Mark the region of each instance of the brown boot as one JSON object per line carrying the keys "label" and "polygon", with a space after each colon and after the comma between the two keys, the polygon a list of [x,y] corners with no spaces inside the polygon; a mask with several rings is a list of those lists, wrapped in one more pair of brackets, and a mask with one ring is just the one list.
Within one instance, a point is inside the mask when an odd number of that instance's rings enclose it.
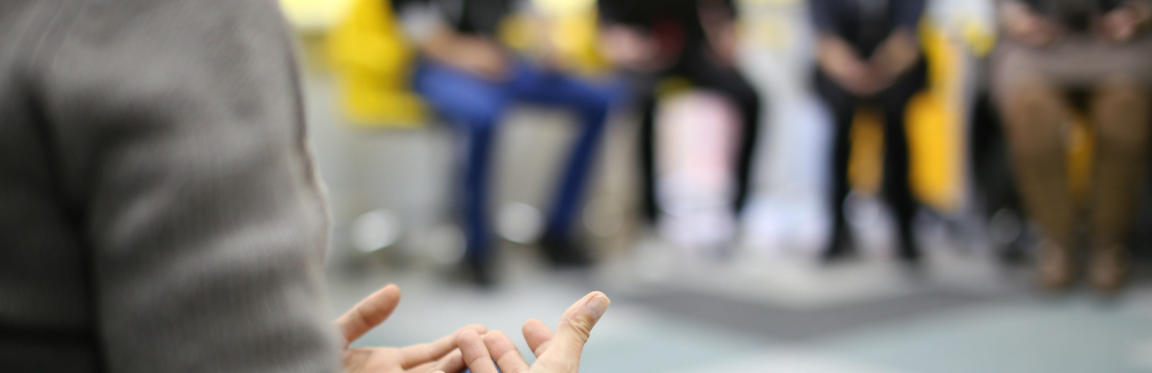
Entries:
{"label": "brown boot", "polygon": [[1103,292],[1110,293],[1116,292],[1124,287],[1131,266],[1128,249],[1122,245],[1111,245],[1092,249],[1088,259],[1088,279],[1091,285]]}
{"label": "brown boot", "polygon": [[1040,243],[1036,263],[1041,285],[1048,290],[1063,290],[1069,287],[1075,278],[1073,252],[1068,248],[1062,246],[1050,240],[1045,240]]}

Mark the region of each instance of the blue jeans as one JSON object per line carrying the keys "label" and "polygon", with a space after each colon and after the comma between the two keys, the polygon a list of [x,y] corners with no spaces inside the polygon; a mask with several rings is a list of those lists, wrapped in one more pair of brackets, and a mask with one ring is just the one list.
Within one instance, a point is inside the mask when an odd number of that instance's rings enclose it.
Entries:
{"label": "blue jeans", "polygon": [[580,133],[569,153],[567,167],[555,196],[546,227],[546,234],[566,239],[578,210],[598,145],[603,135],[608,114],[617,99],[624,93],[623,84],[614,80],[601,82],[579,79],[559,72],[543,70],[524,62],[514,63],[507,81],[490,81],[432,61],[422,61],[417,67],[413,80],[414,89],[427,101],[438,114],[453,122],[466,139],[462,203],[467,245],[467,259],[476,262],[488,259],[492,240],[487,217],[487,199],[490,182],[492,149],[497,130],[503,116],[512,105],[521,102],[564,108],[574,111],[578,116],[581,127]]}

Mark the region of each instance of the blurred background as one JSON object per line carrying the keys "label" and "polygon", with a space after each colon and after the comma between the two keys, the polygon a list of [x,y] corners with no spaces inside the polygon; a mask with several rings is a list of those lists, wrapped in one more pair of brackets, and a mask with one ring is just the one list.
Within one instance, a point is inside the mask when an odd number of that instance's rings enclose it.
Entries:
{"label": "blurred background", "polygon": [[[553,326],[568,305],[590,290],[604,290],[614,301],[585,350],[582,366],[588,372],[715,372],[728,371],[866,373],[967,372],[1152,372],[1152,293],[1146,275],[1152,224],[1144,187],[1130,246],[1132,277],[1121,293],[1097,292],[1078,284],[1063,292],[1044,291],[1037,283],[1036,247],[1042,236],[1020,207],[1008,164],[1008,150],[986,83],[988,59],[999,41],[994,0],[930,0],[914,32],[927,66],[923,83],[903,102],[908,159],[907,179],[915,208],[884,202],[886,132],[894,128],[868,108],[851,114],[846,128],[812,76],[821,55],[822,35],[807,0],[738,0],[734,67],[757,92],[761,108],[747,180],[738,180],[733,149],[745,147],[741,101],[688,72],[633,74],[655,79],[655,137],[642,129],[643,112],[622,97],[608,117],[561,250],[546,248],[557,191],[584,117],[554,105],[514,104],[502,115],[493,136],[482,222],[491,231],[488,240],[475,237],[475,217],[460,211],[469,201],[469,157],[475,156],[471,135],[408,83],[415,67],[399,67],[400,61],[420,60],[403,10],[384,0],[281,0],[302,44],[312,145],[330,197],[334,228],[327,269],[333,310],[342,310],[386,283],[400,284],[405,297],[393,319],[361,341],[366,344],[399,345],[428,341],[471,322],[517,334],[522,321],[538,317]],[[596,56],[596,2],[592,0],[533,0],[533,12],[503,18],[498,38],[511,49],[538,34],[550,38],[573,76],[618,76]],[[1068,126],[1068,175],[1072,188],[1087,188],[1093,134],[1081,119]],[[847,185],[841,228],[835,221],[833,159],[847,140]],[[640,138],[652,137],[656,210],[645,199]],[[738,217],[727,207],[743,181],[748,197]],[[849,255],[828,254],[838,235],[853,237]],[[910,244],[920,248],[915,259],[906,254]],[[483,260],[472,249],[483,244]]]}

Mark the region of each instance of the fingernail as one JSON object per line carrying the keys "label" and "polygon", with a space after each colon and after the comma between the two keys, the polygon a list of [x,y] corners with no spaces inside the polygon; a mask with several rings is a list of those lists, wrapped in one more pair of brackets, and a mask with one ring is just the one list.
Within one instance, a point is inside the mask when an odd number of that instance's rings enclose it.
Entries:
{"label": "fingernail", "polygon": [[599,294],[590,299],[586,306],[589,311],[594,319],[599,319],[604,313],[610,305],[610,301],[608,297],[602,294]]}

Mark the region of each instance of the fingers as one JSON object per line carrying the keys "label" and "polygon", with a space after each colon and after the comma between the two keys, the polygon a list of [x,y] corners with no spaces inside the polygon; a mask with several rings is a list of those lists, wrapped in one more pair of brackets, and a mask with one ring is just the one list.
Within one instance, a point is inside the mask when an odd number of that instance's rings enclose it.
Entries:
{"label": "fingers", "polygon": [[463,355],[463,360],[472,373],[498,373],[496,366],[491,357],[487,348],[482,340],[480,335],[474,330],[464,330],[458,335],[457,342],[459,347]]}
{"label": "fingers", "polygon": [[456,349],[440,360],[436,365],[436,369],[441,372],[454,373],[458,373],[464,371],[467,367],[464,361],[462,352],[458,349]]}
{"label": "fingers", "polygon": [[370,359],[372,352],[366,349],[354,349],[342,351],[342,362],[347,372],[358,372],[367,371],[365,368]]}
{"label": "fingers", "polygon": [[478,325],[470,325],[464,327],[449,335],[430,343],[416,345],[410,346],[400,349],[401,365],[403,369],[408,369],[423,364],[433,362],[443,357],[457,347],[457,338],[460,333],[466,330],[471,330],[481,334],[487,332],[486,326]]}
{"label": "fingers", "polygon": [[345,340],[345,349],[352,342],[358,339],[364,334],[387,319],[398,305],[401,295],[399,288],[395,284],[390,284],[381,289],[362,300],[346,313],[335,321],[334,323],[341,332]]}
{"label": "fingers", "polygon": [[412,368],[402,370],[407,373],[423,373],[436,372],[459,373],[463,371],[467,368],[464,364],[462,354],[458,349],[453,351],[438,361],[421,364]]}
{"label": "fingers", "polygon": [[545,363],[558,369],[563,366],[563,372],[576,372],[583,347],[589,338],[591,330],[609,306],[610,302],[607,296],[600,292],[592,292],[575,303],[566,311],[546,352],[541,358]]}
{"label": "fingers", "polygon": [[529,347],[537,357],[542,355],[551,343],[553,338],[553,334],[549,327],[541,321],[537,319],[530,319],[522,326],[522,332]]}
{"label": "fingers", "polygon": [[503,332],[497,331],[493,331],[481,337],[491,356],[493,356],[498,367],[503,373],[528,373],[529,367],[517,348],[513,343]]}

